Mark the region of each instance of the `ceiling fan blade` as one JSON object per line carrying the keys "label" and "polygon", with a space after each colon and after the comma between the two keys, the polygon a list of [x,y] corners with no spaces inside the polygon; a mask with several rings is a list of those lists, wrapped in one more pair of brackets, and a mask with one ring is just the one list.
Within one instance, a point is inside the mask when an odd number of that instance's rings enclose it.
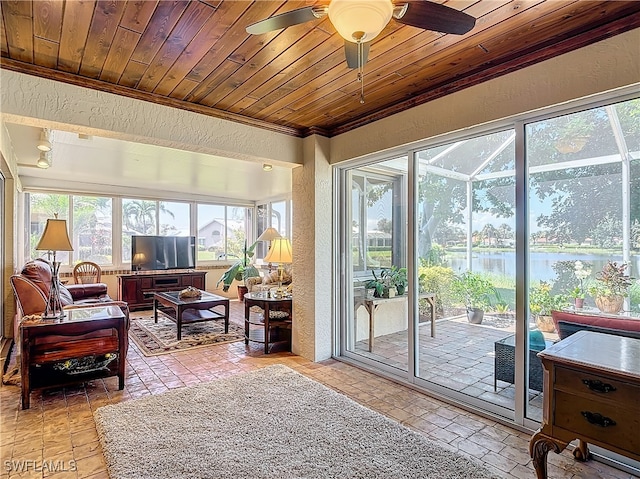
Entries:
{"label": "ceiling fan blade", "polygon": [[327,13],[316,7],[305,7],[294,10],[259,21],[246,27],[247,33],[257,35],[303,23],[323,17]]}
{"label": "ceiling fan blade", "polygon": [[424,29],[445,33],[449,33],[462,35],[470,31],[475,26],[475,18],[463,12],[444,5],[425,0],[407,1],[408,6],[404,14],[395,19],[402,23]]}
{"label": "ceiling fan blade", "polygon": [[362,44],[363,48],[362,55],[362,65],[359,65],[358,58],[358,44],[351,42],[345,40],[345,54],[348,67],[352,69],[356,69],[360,66],[364,66],[368,60],[368,56],[371,44],[371,42],[366,42]]}

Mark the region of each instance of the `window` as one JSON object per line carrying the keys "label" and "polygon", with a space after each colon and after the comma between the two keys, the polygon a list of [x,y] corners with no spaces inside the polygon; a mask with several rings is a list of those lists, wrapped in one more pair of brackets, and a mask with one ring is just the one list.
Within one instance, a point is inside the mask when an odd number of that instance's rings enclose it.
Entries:
{"label": "window", "polygon": [[71,239],[74,249],[73,255],[75,263],[82,261],[91,261],[101,265],[113,264],[112,251],[112,198],[86,196],[72,196],[73,208],[73,221],[70,233]]}
{"label": "window", "polygon": [[159,235],[164,236],[190,236],[190,205],[187,203],[159,201]]}
{"label": "window", "polygon": [[252,208],[217,205],[197,204],[198,228],[198,240],[199,246],[198,261],[209,260],[237,259],[242,257],[245,238],[251,238]]}
{"label": "window", "polygon": [[382,268],[399,267],[405,264],[406,247],[406,238],[404,232],[406,208],[402,208],[399,202],[402,198],[403,186],[406,180],[406,157],[377,164],[375,168],[371,167],[354,170],[352,174],[352,197],[351,212],[353,271],[365,272]]}
{"label": "window", "polygon": [[[56,214],[59,219],[69,220],[69,207],[70,199],[69,195],[33,193],[29,196],[29,230],[30,258],[47,257],[48,253],[45,251],[36,251],[36,247],[44,231],[47,219],[54,218]],[[63,264],[69,264],[70,258],[69,252],[56,252],[56,261],[60,261]],[[69,228],[68,221],[66,226]]]}

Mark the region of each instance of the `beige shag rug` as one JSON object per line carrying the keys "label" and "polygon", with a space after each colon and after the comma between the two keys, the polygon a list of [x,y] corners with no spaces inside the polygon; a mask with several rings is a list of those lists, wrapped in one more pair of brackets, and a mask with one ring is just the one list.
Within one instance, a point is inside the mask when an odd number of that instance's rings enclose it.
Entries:
{"label": "beige shag rug", "polygon": [[244,339],[244,330],[242,326],[230,321],[228,333],[224,333],[224,321],[219,319],[182,325],[182,340],[177,340],[177,324],[159,312],[157,325],[154,321],[152,312],[144,312],[133,315],[130,327],[129,336],[146,356],[152,356],[216,344],[239,341]]}
{"label": "beige shag rug", "polygon": [[96,424],[111,479],[194,479],[203,478],[230,479],[291,478],[428,479],[495,479],[488,470],[455,452],[448,450],[417,433],[282,365],[274,365],[255,371],[165,393],[99,408],[95,413]]}

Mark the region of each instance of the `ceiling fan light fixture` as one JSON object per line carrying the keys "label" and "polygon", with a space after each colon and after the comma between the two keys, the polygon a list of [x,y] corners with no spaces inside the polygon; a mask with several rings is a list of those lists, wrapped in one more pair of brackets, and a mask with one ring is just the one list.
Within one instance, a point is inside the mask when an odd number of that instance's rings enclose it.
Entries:
{"label": "ceiling fan light fixture", "polygon": [[[331,22],[341,36],[346,40],[350,42],[357,43],[363,41],[369,42],[376,38],[389,22],[394,11],[394,7],[390,0],[332,0],[328,9],[328,14]],[[364,32],[364,36],[355,34],[358,32]]]}

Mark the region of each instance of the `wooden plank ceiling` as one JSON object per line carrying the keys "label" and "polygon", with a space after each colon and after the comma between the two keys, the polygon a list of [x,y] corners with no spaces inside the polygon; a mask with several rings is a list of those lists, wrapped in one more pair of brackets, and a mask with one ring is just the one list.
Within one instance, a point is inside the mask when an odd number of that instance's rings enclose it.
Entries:
{"label": "wooden plank ceiling", "polygon": [[466,36],[447,35],[403,25],[393,20],[373,43],[365,71],[365,104],[360,104],[356,71],[348,68],[344,59],[343,42],[327,18],[256,36],[245,33],[245,26],[270,16],[317,3],[312,1],[232,0],[188,1],[151,0],[143,1],[62,0],[2,1],[0,27],[2,67],[12,70],[137,98],[300,136],[316,133],[332,136],[437,97],[640,26],[640,1],[480,0],[437,0],[477,18],[476,25]]}

